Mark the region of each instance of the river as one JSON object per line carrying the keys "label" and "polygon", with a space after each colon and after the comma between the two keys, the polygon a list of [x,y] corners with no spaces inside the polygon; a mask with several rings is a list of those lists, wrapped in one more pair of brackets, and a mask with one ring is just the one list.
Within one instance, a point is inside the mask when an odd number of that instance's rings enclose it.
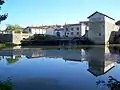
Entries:
{"label": "river", "polygon": [[[117,80],[120,81],[120,47],[116,46],[112,47],[102,46],[82,47],[78,48],[74,47],[69,47],[69,46],[64,48],[58,47],[54,48],[34,47],[19,47],[9,48],[11,49],[5,48],[0,50],[0,80],[5,80],[9,77],[11,80],[13,86],[13,90],[111,90],[108,86],[103,83],[105,82],[106,84],[110,77],[111,76]],[[104,82],[99,84],[97,83],[101,81],[105,81]]]}

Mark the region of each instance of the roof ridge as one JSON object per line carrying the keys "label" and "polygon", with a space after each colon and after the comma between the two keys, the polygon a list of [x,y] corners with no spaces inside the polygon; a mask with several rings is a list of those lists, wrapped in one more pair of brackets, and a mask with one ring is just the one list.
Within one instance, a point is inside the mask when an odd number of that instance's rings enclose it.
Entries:
{"label": "roof ridge", "polygon": [[98,13],[107,17],[113,20],[116,20],[111,17],[105,14],[98,11],[97,11],[95,12],[86,18],[89,18],[95,14]]}

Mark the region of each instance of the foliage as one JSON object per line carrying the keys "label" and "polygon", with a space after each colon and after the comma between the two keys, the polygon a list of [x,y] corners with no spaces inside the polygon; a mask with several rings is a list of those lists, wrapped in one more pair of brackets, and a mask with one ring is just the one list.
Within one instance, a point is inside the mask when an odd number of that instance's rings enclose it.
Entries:
{"label": "foliage", "polygon": [[32,39],[33,40],[54,40],[58,39],[58,37],[49,35],[47,35],[35,34]]}
{"label": "foliage", "polygon": [[115,24],[119,26],[120,24],[120,20],[115,23]]}
{"label": "foliage", "polygon": [[13,25],[9,25],[7,26],[6,31],[20,31],[22,27],[17,24]]}
{"label": "foliage", "polygon": [[0,81],[0,90],[13,90],[12,83],[11,84],[11,79],[9,77],[8,80],[4,81]]}
{"label": "foliage", "polygon": [[18,61],[19,56],[14,57],[16,58],[11,58],[7,59],[7,61],[9,64],[13,64]]}
{"label": "foliage", "polygon": [[5,44],[1,43],[0,42],[0,47],[5,47]]}
{"label": "foliage", "polygon": [[109,76],[109,80],[106,82],[102,80],[103,81],[98,81],[97,80],[96,85],[98,85],[102,84],[106,86],[111,90],[120,90],[120,81],[117,80],[111,76]]}
{"label": "foliage", "polygon": [[[8,13],[6,14],[0,15],[0,22],[7,19],[8,15]],[[2,5],[5,3],[4,0],[0,0],[0,5]],[[0,7],[1,9],[1,6]]]}
{"label": "foliage", "polygon": [[0,0],[0,5],[3,5],[5,3],[4,0]]}

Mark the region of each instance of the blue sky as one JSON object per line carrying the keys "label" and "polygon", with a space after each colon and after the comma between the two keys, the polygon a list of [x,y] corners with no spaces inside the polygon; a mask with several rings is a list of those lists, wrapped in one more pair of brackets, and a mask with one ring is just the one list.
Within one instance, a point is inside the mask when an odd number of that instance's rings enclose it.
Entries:
{"label": "blue sky", "polygon": [[7,24],[18,24],[24,27],[28,26],[29,25],[45,25],[50,24],[48,25],[57,24],[74,23],[76,23],[82,20],[87,20],[87,17],[93,13],[93,12],[98,11],[106,14],[116,19],[116,20],[120,19],[120,0],[5,0],[6,3],[3,6],[2,4],[1,13],[3,13],[8,12],[8,16],[9,15],[7,20],[3,21],[0,27],[4,28]]}

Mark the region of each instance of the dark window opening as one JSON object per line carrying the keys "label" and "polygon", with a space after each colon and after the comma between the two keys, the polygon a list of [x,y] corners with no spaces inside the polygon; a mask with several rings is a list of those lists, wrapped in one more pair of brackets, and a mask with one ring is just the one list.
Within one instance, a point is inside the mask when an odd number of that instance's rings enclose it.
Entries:
{"label": "dark window opening", "polygon": [[79,32],[77,32],[77,35],[79,35]]}
{"label": "dark window opening", "polygon": [[29,32],[31,32],[31,28],[29,28]]}
{"label": "dark window opening", "polygon": [[99,36],[101,36],[101,33],[99,33]]}
{"label": "dark window opening", "polygon": [[68,28],[65,29],[68,31]]}
{"label": "dark window opening", "polygon": [[73,30],[73,28],[70,29]]}
{"label": "dark window opening", "polygon": [[79,30],[79,27],[77,27],[77,30]]}
{"label": "dark window opening", "polygon": [[72,35],[75,33],[71,32],[71,36]]}

